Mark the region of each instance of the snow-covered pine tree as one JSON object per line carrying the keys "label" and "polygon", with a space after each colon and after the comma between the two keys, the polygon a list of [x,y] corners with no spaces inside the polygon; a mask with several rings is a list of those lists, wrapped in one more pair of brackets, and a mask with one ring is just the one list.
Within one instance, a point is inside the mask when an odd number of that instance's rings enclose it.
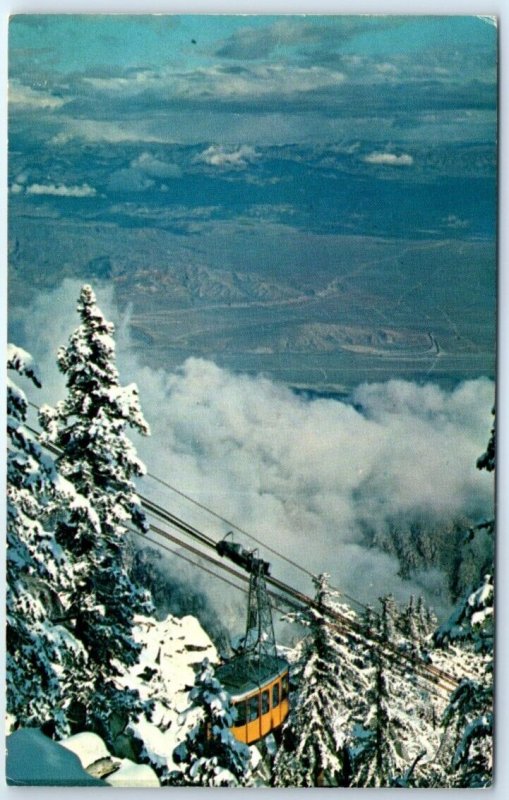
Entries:
{"label": "snow-covered pine tree", "polygon": [[[452,694],[443,718],[443,724],[447,734],[452,738],[452,757],[450,767],[452,774],[452,785],[459,788],[477,788],[490,786],[492,781],[493,763],[493,665],[494,627],[494,563],[491,570],[483,575],[479,585],[474,591],[468,592],[448,620],[436,631],[435,640],[439,646],[460,645],[466,653],[473,652],[479,655],[480,662],[476,679],[464,678]],[[477,468],[493,472],[495,468],[495,422],[493,424],[487,450],[477,461]],[[480,526],[494,533],[494,518]]]}
{"label": "snow-covered pine tree", "polygon": [[457,671],[467,673],[451,696],[442,718],[442,724],[445,730],[442,763],[449,776],[449,785],[458,788],[476,788],[489,786],[492,780],[493,690],[493,579],[488,573],[479,587],[474,591],[467,594],[448,620],[436,631],[435,640],[438,646],[446,649],[452,645],[451,658]]}
{"label": "snow-covered pine tree", "polygon": [[172,775],[173,785],[232,787],[249,786],[251,774],[250,763],[250,750],[246,745],[236,740],[230,729],[236,717],[237,713],[228,694],[215,676],[214,671],[208,660],[204,659],[197,674],[195,684],[189,694],[190,705],[184,715],[188,720],[190,715],[197,720],[183,742],[176,747],[173,756],[174,762],[180,765],[180,770]]}
{"label": "snow-covered pine tree", "polygon": [[436,629],[438,621],[436,616],[432,608],[427,607],[422,596],[419,596],[416,607],[417,619],[417,624],[418,630],[422,639],[426,639],[430,638]]}
{"label": "snow-covered pine tree", "polygon": [[436,630],[437,620],[432,610],[427,608],[421,595],[416,601],[414,596],[411,594],[407,607],[399,614],[397,624],[397,630],[407,639],[406,649],[417,657],[421,657],[426,654],[432,644],[431,640],[433,632]]}
{"label": "snow-covered pine tree", "polygon": [[133,584],[128,575],[123,558],[127,524],[145,533],[147,526],[133,480],[146,470],[126,433],[127,427],[146,435],[150,431],[141,411],[136,384],[121,387],[115,361],[114,327],[102,315],[91,287],[85,284],[81,291],[77,308],[82,322],[71,336],[68,345],[59,350],[57,358],[60,370],[66,376],[67,396],[53,408],[46,406],[41,409],[39,418],[44,431],[43,440],[62,450],[56,461],[60,472],[92,506],[97,516],[98,527],[79,511],[60,520],[56,528],[56,537],[59,544],[72,558],[76,581],[69,599],[74,633],[82,643],[88,655],[89,680],[86,701],[86,724],[111,744],[111,720],[118,727],[141,708],[137,693],[118,689],[115,678],[118,673],[117,662],[127,666],[136,662],[139,649],[132,636],[134,614],[149,612],[147,595]]}
{"label": "snow-covered pine tree", "polygon": [[[59,476],[53,460],[41,447],[26,426],[27,400],[23,391],[8,377],[7,384],[7,502],[6,677],[7,691],[6,706],[15,726],[38,727],[52,721],[58,736],[69,734],[69,718],[70,688],[83,672],[86,660],[84,648],[62,624],[67,612],[66,597],[73,580],[72,570],[69,560],[55,540],[51,527],[51,519],[60,504],[71,509],[76,502],[86,511],[87,502],[75,496],[72,486]],[[31,357],[27,352],[13,345],[8,345],[7,368],[30,379],[35,386],[40,387],[40,381]]]}
{"label": "snow-covered pine tree", "polygon": [[399,661],[394,648],[401,638],[396,630],[397,608],[392,595],[381,599],[381,612],[375,627],[373,620],[373,610],[369,608],[363,626],[375,643],[369,650],[369,666],[366,671],[370,686],[363,696],[363,716],[360,723],[354,726],[351,749],[352,759],[352,787],[384,787],[408,784],[416,778],[414,774],[421,759],[430,760],[439,744],[437,735],[433,733],[426,711],[426,700],[421,689],[414,682],[411,668],[406,670],[404,661]]}
{"label": "snow-covered pine tree", "polygon": [[329,615],[333,610],[351,618],[355,616],[351,609],[340,603],[339,594],[329,587],[327,573],[316,578],[316,606],[299,617],[299,621],[311,629],[304,652],[304,662],[296,695],[293,699],[290,713],[283,727],[281,743],[274,762],[273,783],[278,787],[348,786],[351,778],[348,744],[350,728],[359,708],[359,702],[366,685],[363,674],[362,653],[359,640],[338,629]]}
{"label": "snow-covered pine tree", "polygon": [[400,616],[400,621],[399,628],[404,635],[409,639],[412,647],[417,650],[421,640],[421,633],[417,611],[415,597],[411,594],[407,607],[405,608]]}
{"label": "snow-covered pine tree", "polygon": [[380,598],[381,608],[379,634],[382,638],[382,640],[394,644],[397,638],[397,630],[399,626],[399,621],[400,613],[392,593]]}
{"label": "snow-covered pine tree", "polygon": [[491,785],[493,762],[493,641],[494,629],[493,614],[493,599],[494,591],[492,575],[487,574],[478,588],[466,596],[447,622],[438,629],[435,638],[439,646],[460,645],[466,655],[470,652],[478,653],[479,663],[476,678],[464,678],[451,696],[442,721],[447,734],[452,743],[450,770],[452,774],[452,786],[459,788],[479,788]]}

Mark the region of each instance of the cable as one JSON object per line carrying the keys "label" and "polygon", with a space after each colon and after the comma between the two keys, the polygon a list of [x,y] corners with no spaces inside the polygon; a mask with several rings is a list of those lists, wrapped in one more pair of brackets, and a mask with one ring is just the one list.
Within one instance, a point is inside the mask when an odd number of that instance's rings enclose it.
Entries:
{"label": "cable", "polygon": [[[316,574],[307,569],[293,560],[247,531],[243,528],[196,499],[180,490],[168,482],[149,472],[145,475],[187,500],[191,503],[245,536],[252,540],[264,548],[312,579],[317,578]],[[369,608],[360,601],[350,596],[337,587],[331,586],[331,589],[337,591],[344,597],[365,610]]]}
{"label": "cable", "polygon": [[[139,531],[132,528],[127,528],[130,532],[137,535],[157,547],[162,549],[183,560],[191,565],[200,569],[210,575],[238,590],[245,594],[248,594],[248,590],[234,583],[218,573],[208,568],[204,565],[167,546],[161,542],[149,538]],[[390,663],[394,669],[394,667],[408,680],[408,674],[397,660],[389,657],[385,653],[384,656]],[[425,690],[430,693],[443,700],[447,700],[448,696],[440,692],[437,688],[426,685]],[[336,630],[344,636],[351,636],[352,631],[348,631],[340,625],[328,622],[328,626]],[[286,613],[284,609],[273,603],[273,607],[277,609],[280,613]],[[227,566],[219,562],[214,562],[222,569],[227,569]],[[428,676],[416,675],[416,677],[429,681]],[[160,530],[150,525],[151,530],[160,534]],[[273,598],[278,597],[273,592],[267,592]],[[243,578],[246,577],[239,573],[239,577]]]}
{"label": "cable", "polygon": [[[236,570],[228,564],[217,560],[211,556],[197,549],[173,536],[168,532],[150,523],[150,530],[166,539],[183,547],[194,555],[207,561],[212,564],[218,569],[231,575],[245,584],[249,584],[249,578],[246,574]],[[295,609],[301,609],[298,605],[284,597],[270,590],[268,594],[275,600],[283,605],[289,606]],[[283,609],[279,609],[282,613],[286,613]],[[214,576],[218,572],[211,572]],[[144,536],[140,532],[139,536]],[[237,586],[236,588],[242,588]]]}
{"label": "cable", "polygon": [[[151,514],[176,527],[199,541],[206,546],[215,549],[215,542],[200,531],[151,501],[142,498],[142,504]],[[266,576],[266,582],[283,592],[297,599],[304,605],[321,610],[316,602],[309,596],[295,589],[288,584],[271,576]],[[360,623],[355,622],[339,612],[330,611],[330,616],[366,639],[366,635]],[[456,678],[445,671],[422,662],[421,668],[439,678],[450,683],[454,688],[458,685]],[[406,654],[394,645],[384,642],[374,634],[371,638],[374,644],[381,645],[393,651],[404,660],[410,660],[415,666],[415,657]]]}
{"label": "cable", "polygon": [[[448,685],[449,689],[457,688],[458,681],[454,676],[425,662],[414,654],[406,653],[392,643],[383,641],[380,637],[375,634],[367,636],[360,623],[355,622],[339,612],[327,609],[326,613],[333,618],[335,627],[345,635],[354,635],[368,643],[384,651],[384,655],[391,660],[405,661],[416,671],[420,671],[420,677],[430,681],[435,684],[440,683]],[[270,576],[266,576],[266,582],[301,602],[300,610],[304,607],[310,607],[323,612],[318,603],[312,598],[281,581]],[[217,567],[231,573],[241,580],[248,582],[248,578],[234,570],[230,566],[217,561],[206,554],[180,541],[167,532],[152,525],[160,536],[178,542],[195,554],[210,561]],[[194,529],[178,519],[164,510],[165,521],[188,533]],[[199,533],[200,538],[209,539]],[[154,515],[154,509],[150,512]]]}
{"label": "cable", "polygon": [[[139,495],[143,507],[151,514],[176,527],[202,544],[215,550],[216,544],[212,538],[205,535],[201,531],[155,503]],[[429,680],[444,680],[455,688],[458,684],[457,679],[448,673],[424,662],[418,664],[415,656],[409,656],[394,645],[381,641],[377,636],[371,636],[372,644],[392,650],[401,660],[411,660],[414,668],[418,667],[434,677]],[[268,583],[301,602],[304,605],[319,609],[318,604],[310,597],[287,584],[267,575]],[[369,640],[359,623],[355,623],[344,615],[335,612],[331,614],[337,621],[348,629],[355,632],[367,641]],[[44,441],[43,445],[53,453],[60,454],[60,449]],[[166,532],[156,529],[161,535],[166,536],[182,546],[182,542],[173,538]],[[201,506],[206,510],[225,521],[227,520],[196,501],[192,501]],[[294,562],[290,562],[309,575],[314,575]],[[194,549],[194,553],[200,557],[206,557],[204,553]],[[39,438],[40,434],[29,426],[25,426]],[[242,580],[242,575],[233,571],[236,576]],[[164,485],[171,486],[160,479],[156,479]],[[211,559],[215,565],[219,567],[219,562]],[[269,547],[268,549],[280,556],[274,549]],[[365,608],[359,601],[354,601]],[[38,407],[30,403],[36,409]],[[235,526],[239,531],[243,530]],[[255,537],[250,537],[257,541]],[[225,571],[230,571],[230,567]]]}
{"label": "cable", "polygon": [[[147,542],[170,553],[175,556],[183,560],[193,566],[198,568],[228,585],[247,595],[248,593],[248,589],[238,585],[216,572],[215,572],[199,562],[187,557],[182,553],[167,546],[161,542],[149,538],[142,533],[131,528],[127,528],[130,532],[143,538]],[[274,603],[274,607],[281,613],[287,613],[285,609],[281,608]],[[278,597],[274,593],[270,593],[273,598]]]}
{"label": "cable", "polygon": [[[249,580],[243,573],[239,573],[228,565],[220,562],[173,537],[170,533],[161,529],[156,526],[150,525],[150,530],[165,538],[178,543],[183,547],[199,557],[208,560],[221,570],[232,574],[247,583]],[[449,696],[439,692],[440,687],[446,692],[450,692],[450,688],[445,686],[439,687],[439,676],[432,678],[426,674],[419,673],[418,668],[426,665],[421,665],[412,657],[411,665],[415,671],[414,680],[420,679],[426,682],[425,688],[421,685],[424,690],[443,700],[447,700]],[[374,646],[378,648],[383,658],[391,664],[393,670],[397,671],[406,680],[410,680],[408,671],[398,658],[399,652],[393,653],[387,643],[371,642]],[[218,573],[211,570],[159,542],[149,539],[150,543],[162,548],[198,567],[217,578],[226,582],[247,594],[247,590],[230,582]],[[365,644],[370,642],[364,633],[354,632],[340,623],[328,621],[326,624],[344,636],[351,639],[352,635]],[[288,604],[287,598],[283,598],[268,590],[269,595],[273,598]],[[129,527],[130,531],[147,540],[144,534]],[[303,606],[290,603],[295,610],[303,611]],[[282,613],[286,612],[274,603],[274,606]],[[386,649],[382,653],[382,647]],[[432,682],[433,686],[428,685]]]}
{"label": "cable", "polygon": [[152,473],[146,472],[147,476],[169,489],[176,494],[184,498],[193,504],[237,531],[254,541],[267,550],[313,579],[316,575],[290,558],[281,553],[269,545],[230,520],[194,498],[167,482]]}

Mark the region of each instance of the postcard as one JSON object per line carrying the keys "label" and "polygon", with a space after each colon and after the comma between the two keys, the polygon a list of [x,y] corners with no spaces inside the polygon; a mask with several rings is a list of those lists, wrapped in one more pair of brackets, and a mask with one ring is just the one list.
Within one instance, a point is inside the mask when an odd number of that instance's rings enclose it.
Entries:
{"label": "postcard", "polygon": [[7,782],[11,785],[153,787],[183,786],[483,788],[493,781],[494,517],[497,240],[497,19],[478,15],[157,15],[15,14],[9,23],[7,599]]}

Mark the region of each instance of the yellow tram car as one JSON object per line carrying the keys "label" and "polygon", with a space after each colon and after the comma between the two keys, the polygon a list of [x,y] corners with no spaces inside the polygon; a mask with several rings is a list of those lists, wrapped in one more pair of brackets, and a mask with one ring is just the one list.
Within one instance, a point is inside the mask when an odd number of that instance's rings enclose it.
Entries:
{"label": "yellow tram car", "polygon": [[230,696],[237,711],[237,717],[231,729],[236,739],[249,745],[257,742],[272,732],[277,736],[289,712],[289,666],[287,661],[278,655],[273,626],[271,609],[265,578],[270,575],[270,564],[257,556],[257,551],[247,551],[240,544],[227,540],[231,533],[215,545],[219,555],[228,558],[250,573],[247,618],[245,635],[236,655],[216,670],[216,675]]}
{"label": "yellow tram car", "polygon": [[239,656],[216,669],[216,675],[230,695],[237,712],[237,717],[231,729],[236,739],[249,745],[258,741],[270,733],[277,734],[289,712],[289,683],[288,664],[284,658],[265,656],[255,666],[247,656]]}

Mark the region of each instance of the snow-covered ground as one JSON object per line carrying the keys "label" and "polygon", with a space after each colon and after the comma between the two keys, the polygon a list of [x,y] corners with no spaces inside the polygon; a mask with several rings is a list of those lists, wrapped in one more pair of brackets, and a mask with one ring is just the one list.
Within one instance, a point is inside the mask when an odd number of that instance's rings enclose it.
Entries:
{"label": "snow-covered ground", "polygon": [[[141,757],[148,760],[159,773],[176,768],[171,755],[174,749],[195,721],[192,714],[184,718],[182,712],[188,707],[188,693],[195,680],[195,667],[206,657],[212,664],[218,661],[217,650],[195,617],[189,616],[180,619],[170,615],[160,622],[150,617],[136,616],[134,637],[142,647],[139,662],[123,674],[120,680],[126,688],[137,688],[142,699],[154,701],[154,708],[151,717],[144,716],[130,726],[131,732],[143,742]],[[82,732],[56,743],[45,736],[37,729],[20,729],[7,738],[7,781],[14,785],[106,785],[129,787],[152,787],[160,785],[158,777],[151,766],[113,757],[101,738],[92,732]],[[103,774],[103,780],[93,776]]]}
{"label": "snow-covered ground", "polygon": [[173,751],[193,724],[193,720],[180,717],[188,704],[187,695],[195,680],[195,667],[207,657],[212,664],[218,661],[217,650],[194,616],[179,618],[169,615],[160,622],[150,617],[136,616],[135,621],[134,638],[143,647],[139,662],[125,673],[122,680],[126,687],[138,689],[142,699],[154,701],[154,708],[151,718],[144,716],[129,726],[131,730],[143,743],[142,757],[146,757],[159,772],[176,768],[172,758]]}
{"label": "snow-covered ground", "polygon": [[9,785],[56,786],[105,786],[103,781],[93,777],[86,772],[79,758],[75,753],[47,737],[38,729],[20,729],[7,737],[6,781]]}

